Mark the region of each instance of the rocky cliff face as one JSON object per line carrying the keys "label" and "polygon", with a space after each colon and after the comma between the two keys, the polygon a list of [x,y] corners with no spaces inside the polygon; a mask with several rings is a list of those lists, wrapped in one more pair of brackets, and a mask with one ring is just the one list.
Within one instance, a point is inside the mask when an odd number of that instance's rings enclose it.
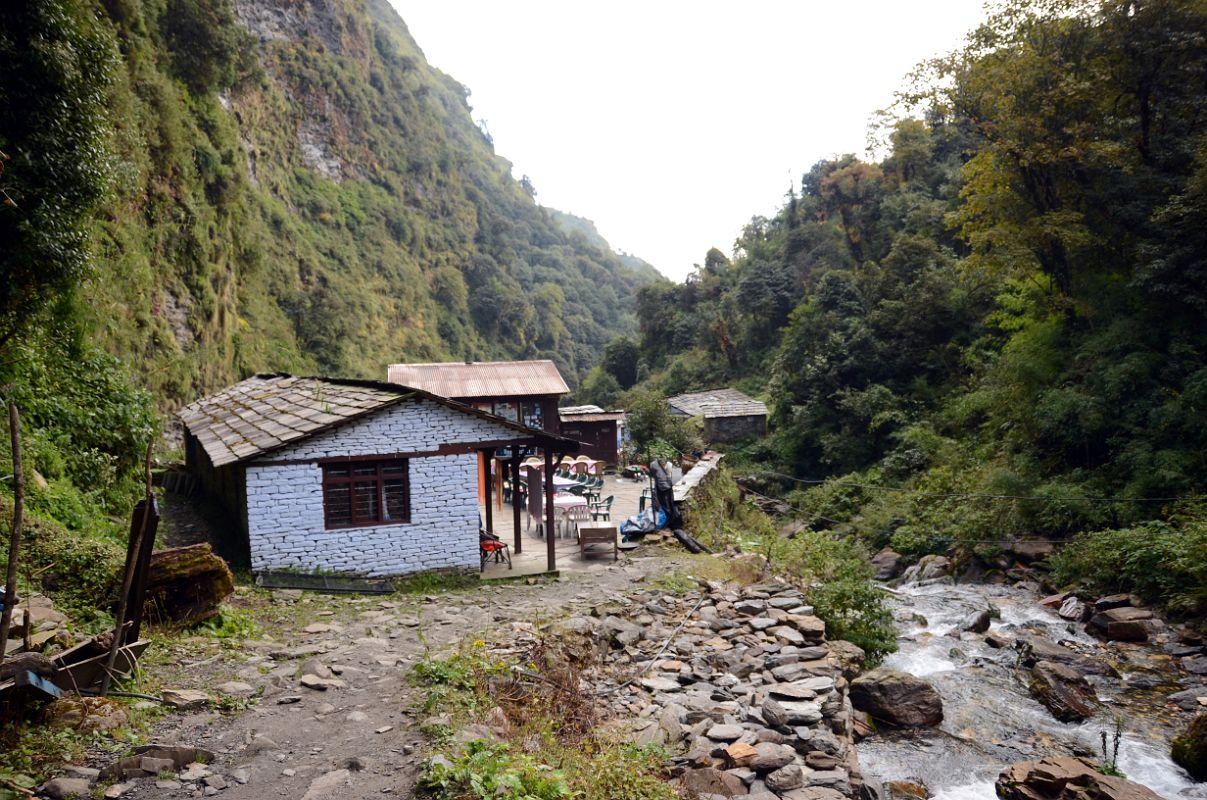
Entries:
{"label": "rocky cliff face", "polygon": [[98,336],[109,349],[144,367],[146,382],[169,405],[253,371],[276,369],[381,378],[389,361],[453,358],[553,357],[571,381],[592,365],[607,338],[632,329],[631,299],[649,271],[637,272],[597,242],[566,233],[526,194],[472,118],[467,89],[429,65],[398,15],[382,0],[168,0],[165,4],[94,0],[97,17],[110,26],[122,58],[111,94],[117,186],[96,238],[101,271],[87,298]]}

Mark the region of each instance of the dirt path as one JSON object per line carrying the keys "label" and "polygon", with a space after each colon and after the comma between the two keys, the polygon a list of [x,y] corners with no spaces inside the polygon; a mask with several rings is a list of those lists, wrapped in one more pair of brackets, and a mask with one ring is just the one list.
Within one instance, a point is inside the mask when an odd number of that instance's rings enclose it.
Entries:
{"label": "dirt path", "polygon": [[[209,712],[171,715],[158,725],[156,742],[205,748],[218,754],[213,770],[227,786],[218,790],[201,783],[172,784],[147,778],[136,781],[122,797],[189,797],[211,794],[230,799],[410,797],[425,744],[411,711],[415,690],[406,683],[411,666],[428,651],[438,651],[466,637],[517,622],[538,622],[620,596],[649,577],[669,573],[685,556],[647,552],[644,556],[601,565],[560,579],[530,584],[488,585],[436,596],[349,597],[310,595],[292,600],[277,593],[271,601],[262,597],[253,612],[262,626],[261,639],[242,642],[201,663],[184,661],[177,676],[184,686],[216,693],[225,681],[238,681],[263,692],[244,712],[232,716]],[[334,683],[323,691],[301,686],[303,672],[322,672],[329,666]]]}

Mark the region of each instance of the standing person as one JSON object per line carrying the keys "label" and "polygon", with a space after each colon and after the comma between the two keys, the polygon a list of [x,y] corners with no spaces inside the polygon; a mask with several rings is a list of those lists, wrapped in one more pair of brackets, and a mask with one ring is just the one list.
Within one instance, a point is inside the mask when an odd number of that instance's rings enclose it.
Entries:
{"label": "standing person", "polygon": [[681,526],[682,520],[674,503],[673,490],[673,485],[666,467],[655,458],[650,461],[649,469],[654,481],[654,496],[656,507],[666,514],[665,526],[674,529]]}

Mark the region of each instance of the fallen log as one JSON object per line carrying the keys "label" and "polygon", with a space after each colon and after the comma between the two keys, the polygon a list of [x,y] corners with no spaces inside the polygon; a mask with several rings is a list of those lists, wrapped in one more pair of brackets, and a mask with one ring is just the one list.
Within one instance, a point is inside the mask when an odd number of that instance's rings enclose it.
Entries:
{"label": "fallen log", "polygon": [[704,553],[712,554],[712,551],[700,543],[683,529],[673,529],[672,533],[677,540],[691,553],[695,554]]}
{"label": "fallen log", "polygon": [[191,626],[217,616],[220,602],[233,591],[233,578],[226,561],[214,554],[208,542],[189,546],[157,551],[152,555],[148,571],[144,617],[155,622],[176,622]]}

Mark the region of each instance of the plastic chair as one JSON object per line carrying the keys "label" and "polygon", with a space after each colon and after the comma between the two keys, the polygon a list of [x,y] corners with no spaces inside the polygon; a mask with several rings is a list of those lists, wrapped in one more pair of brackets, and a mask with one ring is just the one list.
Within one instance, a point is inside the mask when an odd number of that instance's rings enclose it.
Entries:
{"label": "plastic chair", "polygon": [[592,521],[598,521],[599,519],[610,520],[610,513],[614,496],[608,496],[602,501],[591,505],[590,508]]}

